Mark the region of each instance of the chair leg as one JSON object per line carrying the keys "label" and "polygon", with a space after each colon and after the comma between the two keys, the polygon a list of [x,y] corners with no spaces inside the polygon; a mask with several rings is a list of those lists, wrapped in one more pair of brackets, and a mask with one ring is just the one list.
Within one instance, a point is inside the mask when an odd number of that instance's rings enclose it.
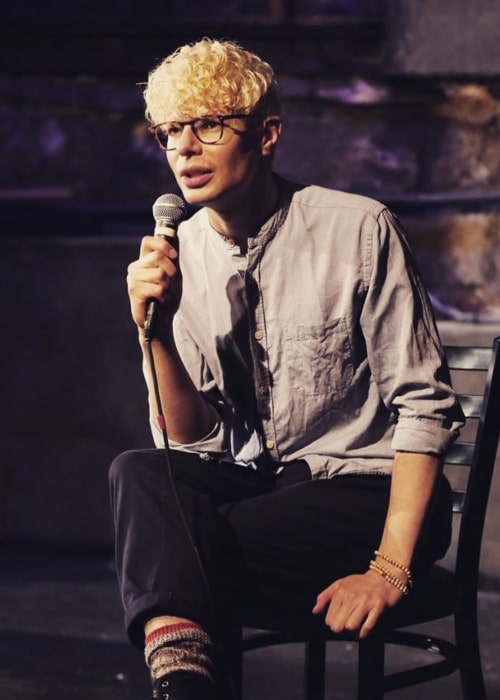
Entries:
{"label": "chair leg", "polygon": [[305,656],[305,700],[324,700],[325,692],[326,643],[326,640],[319,638],[313,638],[306,641]]}
{"label": "chair leg", "polygon": [[368,637],[358,642],[358,700],[383,700],[384,692],[384,674],[385,646],[383,636],[374,630]]}
{"label": "chair leg", "polygon": [[467,606],[467,612],[458,611],[455,617],[455,632],[459,669],[464,700],[486,700],[486,694],[483,675],[478,633],[477,607],[476,602]]}

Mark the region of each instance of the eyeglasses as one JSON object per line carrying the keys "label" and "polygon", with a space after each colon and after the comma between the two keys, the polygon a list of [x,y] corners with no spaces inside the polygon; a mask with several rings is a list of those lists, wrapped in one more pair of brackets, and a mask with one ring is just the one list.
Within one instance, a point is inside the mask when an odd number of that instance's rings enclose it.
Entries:
{"label": "eyeglasses", "polygon": [[149,127],[148,131],[154,135],[161,149],[167,151],[172,151],[176,149],[182,134],[185,126],[191,126],[193,132],[196,137],[201,143],[210,145],[218,143],[222,139],[225,127],[229,127],[234,131],[238,131],[233,127],[225,123],[228,119],[243,119],[260,115],[253,113],[251,114],[233,114],[222,116],[209,116],[201,117],[188,121],[168,121]]}

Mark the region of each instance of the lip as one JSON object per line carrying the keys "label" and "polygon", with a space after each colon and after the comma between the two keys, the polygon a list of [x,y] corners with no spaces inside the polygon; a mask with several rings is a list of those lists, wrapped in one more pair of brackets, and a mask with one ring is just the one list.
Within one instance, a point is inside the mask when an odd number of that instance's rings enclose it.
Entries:
{"label": "lip", "polygon": [[187,188],[194,189],[202,187],[212,178],[212,171],[205,168],[185,168],[180,171],[179,176],[182,182]]}

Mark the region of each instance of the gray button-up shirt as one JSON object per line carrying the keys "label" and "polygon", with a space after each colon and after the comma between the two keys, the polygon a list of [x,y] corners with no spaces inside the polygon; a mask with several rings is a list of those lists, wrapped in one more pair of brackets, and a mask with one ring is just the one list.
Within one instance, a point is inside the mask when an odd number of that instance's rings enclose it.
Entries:
{"label": "gray button-up shirt", "polygon": [[[214,430],[197,443],[173,447],[204,453],[217,453],[225,459],[250,466],[264,453],[277,462],[306,459],[315,478],[350,473],[390,473],[395,450],[443,454],[462,424],[462,414],[449,383],[449,376],[430,307],[399,223],[385,206],[368,198],[318,187],[293,184],[279,178],[282,195],[280,208],[249,243],[246,257],[232,240],[225,239],[211,227],[204,209],[179,226],[180,261],[183,277],[183,298],[173,326],[179,352],[193,381],[214,408]],[[155,443],[161,447],[161,432],[152,424]]]}

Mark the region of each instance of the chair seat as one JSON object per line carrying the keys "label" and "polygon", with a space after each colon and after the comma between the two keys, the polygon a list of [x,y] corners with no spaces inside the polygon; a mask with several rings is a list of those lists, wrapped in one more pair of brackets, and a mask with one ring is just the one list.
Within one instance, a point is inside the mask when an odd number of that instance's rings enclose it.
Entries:
{"label": "chair seat", "polygon": [[400,603],[397,607],[387,612],[385,616],[385,624],[392,628],[404,627],[445,617],[453,614],[456,608],[460,591],[460,587],[454,573],[439,565],[434,565],[428,573]]}

